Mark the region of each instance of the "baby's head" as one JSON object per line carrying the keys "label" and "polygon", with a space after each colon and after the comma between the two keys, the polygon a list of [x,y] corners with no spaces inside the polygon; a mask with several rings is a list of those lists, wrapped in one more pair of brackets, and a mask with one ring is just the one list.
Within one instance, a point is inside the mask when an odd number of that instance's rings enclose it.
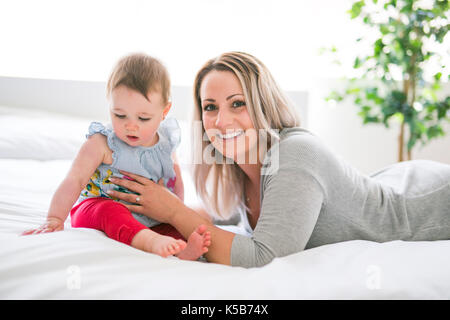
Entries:
{"label": "baby's head", "polygon": [[109,78],[107,85],[107,96],[110,103],[110,113],[113,129],[117,137],[131,146],[153,146],[158,140],[156,133],[160,123],[166,116],[171,106],[170,97],[170,79],[167,71],[160,61],[145,54],[133,54],[125,57],[118,61]]}

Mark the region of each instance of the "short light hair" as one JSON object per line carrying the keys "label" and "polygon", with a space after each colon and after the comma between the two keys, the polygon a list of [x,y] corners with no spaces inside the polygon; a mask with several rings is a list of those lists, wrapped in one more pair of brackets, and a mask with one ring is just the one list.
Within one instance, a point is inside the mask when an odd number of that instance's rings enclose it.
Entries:
{"label": "short light hair", "polygon": [[[279,132],[284,128],[300,126],[300,120],[291,101],[285,95],[278,85],[265,65],[255,57],[249,54],[241,52],[228,52],[208,61],[197,73],[194,83],[194,109],[193,122],[202,121],[202,107],[200,93],[201,84],[206,75],[213,70],[232,72],[239,80],[243,90],[249,115],[256,130],[264,130],[273,142],[279,140]],[[244,184],[244,173],[236,163],[229,164],[221,163],[209,163],[193,161],[193,174],[194,182],[197,192],[207,209],[220,218],[226,219],[230,217],[241,209],[247,209],[243,200]],[[193,159],[198,154],[203,155],[203,151],[210,145],[210,141],[204,141],[205,131],[203,125],[201,131],[194,129],[192,135]]]}
{"label": "short light hair", "polygon": [[114,89],[121,85],[123,85],[129,89],[134,90],[142,94],[148,100],[148,93],[155,91],[161,93],[163,99],[163,103],[167,104],[170,100],[171,93],[169,88],[171,87],[169,73],[163,64],[157,59],[143,53],[133,53],[120,59],[115,66],[107,82],[107,96],[109,97]]}

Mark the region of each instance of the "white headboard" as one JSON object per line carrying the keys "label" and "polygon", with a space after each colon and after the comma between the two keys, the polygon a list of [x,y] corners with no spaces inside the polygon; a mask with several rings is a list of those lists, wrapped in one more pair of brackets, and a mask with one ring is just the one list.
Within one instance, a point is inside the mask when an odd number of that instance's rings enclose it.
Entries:
{"label": "white headboard", "polygon": [[[108,119],[108,114],[106,95],[106,82],[59,80],[26,78],[6,77],[0,77],[0,105],[12,107],[37,109],[55,112],[82,117],[86,117],[94,119]],[[192,89],[188,86],[172,86],[172,98],[173,106],[169,114],[174,117],[180,120],[190,120],[193,107]],[[286,93],[295,105],[300,116],[303,127],[307,127],[308,116],[307,107],[307,93],[304,91],[287,91]]]}

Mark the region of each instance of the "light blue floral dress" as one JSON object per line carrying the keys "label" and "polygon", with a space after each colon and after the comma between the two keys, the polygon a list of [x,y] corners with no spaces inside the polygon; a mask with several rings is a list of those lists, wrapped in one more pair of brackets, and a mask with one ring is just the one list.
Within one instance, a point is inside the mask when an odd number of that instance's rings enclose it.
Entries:
{"label": "light blue floral dress", "polygon": [[[112,129],[111,125],[104,125],[98,122],[92,122],[89,127],[89,133],[85,137],[88,138],[94,134],[99,133],[107,136],[107,143],[112,152],[112,157],[113,161],[111,165],[102,164],[98,167],[87,185],[82,191],[78,200],[77,204],[86,199],[94,197],[105,197],[127,203],[107,195],[107,191],[112,189],[123,192],[134,193],[122,187],[112,184],[109,179],[111,177],[125,177],[118,170],[122,170],[143,176],[156,182],[163,178],[165,186],[173,192],[176,177],[171,156],[179,144],[181,139],[181,131],[177,121],[173,118],[167,118],[161,122],[157,132],[160,140],[153,146],[149,147],[143,147],[139,146],[135,147],[129,145],[117,137]],[[152,227],[160,223],[141,214],[132,212],[133,216],[140,222],[148,227]]]}

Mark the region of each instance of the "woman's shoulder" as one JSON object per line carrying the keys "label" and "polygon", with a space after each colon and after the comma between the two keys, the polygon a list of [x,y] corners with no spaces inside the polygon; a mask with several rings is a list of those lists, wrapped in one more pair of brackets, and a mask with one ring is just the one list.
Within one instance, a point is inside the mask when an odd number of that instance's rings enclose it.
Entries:
{"label": "woman's shoulder", "polygon": [[287,155],[291,154],[295,156],[304,155],[317,155],[320,153],[326,152],[328,151],[326,147],[320,138],[310,131],[304,128],[298,127],[291,128],[286,128],[282,130],[279,135],[280,139],[278,143],[280,153]]}
{"label": "woman's shoulder", "polygon": [[270,149],[264,162],[264,167],[271,166],[275,163],[280,167],[287,168],[301,168],[313,172],[321,171],[329,160],[332,155],[329,149],[324,144],[318,136],[306,129],[299,127],[292,128],[286,128],[280,131],[279,135],[279,139]]}

